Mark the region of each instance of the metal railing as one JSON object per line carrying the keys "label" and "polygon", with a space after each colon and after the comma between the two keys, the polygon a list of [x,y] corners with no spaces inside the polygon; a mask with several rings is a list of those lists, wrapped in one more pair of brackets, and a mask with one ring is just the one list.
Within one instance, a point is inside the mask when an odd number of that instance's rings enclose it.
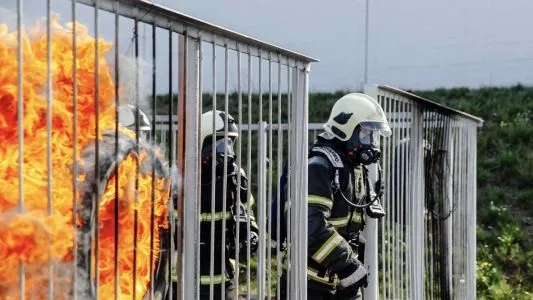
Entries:
{"label": "metal railing", "polygon": [[365,93],[376,98],[387,115],[393,132],[391,137],[382,140],[383,157],[381,164],[385,186],[383,205],[388,215],[379,221],[368,219],[366,230],[368,257],[364,260],[371,274],[369,287],[365,289],[365,299],[475,299],[476,295],[476,141],[477,128],[483,124],[481,119],[444,106],[410,93],[386,86],[365,86]]}
{"label": "metal railing", "polygon": [[[384,109],[393,132],[391,137],[382,139],[382,169],[385,186],[383,202],[387,215],[379,221],[365,217],[367,246],[365,262],[371,277],[363,299],[474,299],[476,295],[475,269],[476,263],[476,131],[483,121],[478,118],[394,88],[383,86],[367,86],[365,92],[378,100]],[[260,125],[251,123],[242,125],[240,130],[253,132],[275,130],[287,130],[287,124]],[[311,143],[323,130],[322,123],[309,123],[308,128],[308,139]],[[158,118],[162,122],[156,127],[165,132],[169,127],[164,118]]]}
{"label": "metal railing", "polygon": [[[57,4],[49,0],[31,1],[16,0],[17,28],[0,29],[3,67],[14,75],[1,82],[0,96],[10,102],[1,109],[0,134],[2,138],[0,176],[4,188],[0,196],[0,226],[7,257],[0,269],[0,297],[61,299],[70,298],[198,299],[202,280],[201,265],[209,264],[211,280],[216,277],[215,271],[231,257],[235,263],[235,294],[266,296],[279,294],[284,266],[288,269],[287,294],[292,299],[306,299],[306,222],[290,222],[287,257],[282,259],[281,245],[273,245],[269,239],[273,226],[269,222],[270,202],[279,184],[277,177],[285,163],[289,166],[290,219],[306,218],[305,192],[306,188],[308,79],[312,58],[237,33],[143,0],[81,0]],[[202,195],[208,194],[203,181],[208,170],[201,165],[201,114],[216,109],[232,114],[239,124],[267,124],[271,130],[257,133],[241,131],[236,143],[236,171],[236,183],[224,176],[221,197],[211,197],[212,205],[202,205]],[[222,241],[234,238],[236,245],[251,233],[254,213],[257,223],[259,247],[255,255],[248,246],[241,254],[238,245],[214,257],[216,251],[203,251],[201,244],[207,241],[212,250],[215,246],[216,210],[221,204],[224,216],[242,200],[249,212],[244,230],[230,228],[232,219],[222,218]],[[119,123],[119,106],[133,103],[138,118],[145,110],[152,124],[157,124],[156,116],[162,113],[167,120],[176,120],[175,125],[164,134],[154,125],[146,135],[137,121],[129,130]],[[45,26],[25,24],[24,5],[44,5],[46,12]],[[239,199],[231,198],[230,183],[240,191],[244,184],[244,176],[248,176],[248,192]],[[72,24],[63,24],[53,15],[54,7],[70,16]],[[201,228],[208,223],[211,229],[209,237],[200,236]],[[208,284],[210,292],[220,289],[224,295],[225,285]],[[287,124],[288,131],[273,130],[272,124]],[[206,223],[203,218],[206,208],[211,221]],[[92,19],[85,25],[78,21]],[[231,172],[226,164],[223,172]]]}

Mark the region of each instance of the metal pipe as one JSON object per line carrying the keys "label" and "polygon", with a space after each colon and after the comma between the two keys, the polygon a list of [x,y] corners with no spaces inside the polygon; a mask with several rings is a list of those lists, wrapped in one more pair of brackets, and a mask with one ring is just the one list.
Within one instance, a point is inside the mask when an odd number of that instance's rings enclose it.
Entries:
{"label": "metal pipe", "polygon": [[[120,17],[117,12],[115,15],[115,54],[115,106],[115,157],[115,161],[119,161],[119,149],[118,145],[119,141],[119,102],[120,104],[119,89],[120,76],[119,59],[120,55],[119,48],[119,31]],[[120,236],[119,231],[119,201],[117,201],[119,192],[119,179],[118,172],[115,172],[115,184],[114,223],[115,238],[114,243],[114,263],[115,275],[114,286],[115,288],[114,299],[118,300],[120,293],[120,282],[119,278],[120,274],[119,267],[119,240]],[[115,4],[118,8],[119,3],[118,0]]]}
{"label": "metal pipe", "polygon": [[[223,181],[222,208],[222,238],[221,238],[223,245],[221,253],[221,270],[222,278],[221,291],[221,295],[222,299],[225,299],[225,284],[226,278],[225,274],[226,264],[226,218],[227,193],[228,177],[228,170],[227,147],[224,147],[223,172]],[[229,78],[229,55],[227,45],[224,48],[224,112],[229,115],[228,76]],[[228,117],[224,117],[224,141],[227,141],[228,137],[228,128],[229,124]]]}
{"label": "metal pipe", "polygon": [[[252,124],[252,56],[250,52],[250,48],[249,45],[247,49],[248,59],[248,126],[250,127]],[[247,285],[246,289],[247,299],[250,300],[251,284],[251,272],[250,268],[251,252],[250,246],[251,245],[247,244],[246,271],[246,281]],[[247,159],[247,172],[248,176],[251,176],[251,167],[252,163],[251,156],[252,138],[251,131],[248,129]],[[249,200],[251,197],[251,184],[248,182],[247,199],[248,199],[246,208],[248,213],[247,216],[247,236],[250,236],[251,232],[249,211],[251,211],[251,204]]]}
{"label": "metal pipe", "polygon": [[[198,97],[199,101],[198,113],[200,116],[197,122],[197,126],[199,126],[200,133],[197,140],[198,144],[198,149],[201,149],[203,142],[200,138],[202,125],[201,124],[201,117],[203,106],[203,62],[203,53],[202,40],[198,39],[197,49],[198,53],[197,55],[198,65],[197,69],[198,75],[197,74],[198,84]],[[199,219],[196,223],[197,228],[196,241],[197,239],[196,248],[198,254],[196,258],[196,269],[200,271],[201,257],[201,247],[200,243],[201,239],[201,224]],[[197,169],[200,171],[197,177],[200,186],[198,199],[197,203],[197,207],[198,215],[202,212],[202,200],[201,196],[202,192],[201,185],[202,172],[201,161],[202,157],[200,152],[199,156]],[[195,275],[195,283],[196,295],[200,295],[200,272],[198,271]],[[196,296],[195,300],[199,298]]]}
{"label": "metal pipe", "polygon": [[[242,167],[242,161],[241,157],[242,153],[242,97],[241,74],[241,52],[239,48],[237,50],[237,86],[238,108],[238,133],[239,137],[237,140],[237,167],[238,171],[237,176],[237,190],[240,191],[236,193],[236,203],[234,203],[234,207],[239,207],[240,203],[242,203],[241,194],[240,192],[242,183],[241,171]],[[240,247],[238,246],[240,241],[240,225],[238,222],[235,228],[235,262],[235,278],[234,276],[235,291],[234,298],[238,300],[239,292],[240,254]]]}
{"label": "metal pipe", "polygon": [[[137,121],[135,123],[135,131],[136,153],[139,153],[139,144],[140,130],[138,121],[140,116],[139,107],[139,42],[138,17],[136,16],[134,20],[134,28],[135,74],[134,81],[135,79],[135,116]],[[137,291],[136,287],[137,277],[137,260],[138,218],[138,210],[134,209],[133,248],[133,288],[133,299],[136,300]],[[139,160],[136,160],[135,177],[135,191],[139,190]],[[135,196],[135,205],[137,206],[139,199],[139,195],[136,191]]]}
{"label": "metal pipe", "polygon": [[73,94],[72,98],[73,111],[72,122],[73,126],[72,130],[73,140],[73,152],[72,183],[73,187],[72,200],[72,218],[73,238],[72,253],[73,257],[72,272],[72,283],[71,287],[73,300],[77,300],[77,264],[78,260],[77,241],[78,238],[76,229],[78,221],[77,215],[78,207],[77,202],[78,188],[78,184],[77,180],[78,176],[78,163],[77,150],[78,152],[77,143],[78,136],[77,129],[77,94],[78,90],[77,81],[77,38],[75,34],[77,30],[76,9],[76,1],[72,1],[71,4],[73,30],[72,31],[72,61],[72,68],[73,80],[72,84]]}
{"label": "metal pipe", "polygon": [[[150,236],[150,265],[149,269],[150,275],[150,286],[149,299],[153,300],[154,296],[155,281],[153,268],[154,252],[153,254],[154,246],[154,235],[155,213],[155,191],[156,187],[155,182],[155,162],[152,166],[151,191]],[[151,137],[150,141],[152,145],[155,145],[155,125],[157,105],[157,89],[156,84],[157,58],[156,53],[157,49],[156,42],[156,26],[152,24],[152,120]],[[156,156],[154,151],[152,154],[152,161],[155,161]],[[160,253],[165,250],[161,248],[161,244],[159,247]],[[169,210],[169,215],[173,215],[173,212]]]}
{"label": "metal pipe", "polygon": [[[283,151],[282,147],[283,143],[283,130],[281,129],[282,119],[282,110],[281,77],[281,64],[278,64],[278,68],[277,103],[278,126],[277,131],[277,172],[278,176],[277,187],[278,185],[277,194],[277,198],[276,198],[278,202],[276,214],[276,235],[277,239],[276,246],[276,256],[277,278],[277,284],[276,299],[281,299],[281,284],[282,269],[281,250],[281,245],[282,241],[280,240],[281,230],[281,211],[282,209],[279,204],[281,197],[281,179],[280,175],[282,174],[283,166],[282,164],[283,160]],[[278,58],[280,55],[278,53]]]}
{"label": "metal pipe", "polygon": [[265,130],[263,122],[263,101],[262,78],[262,68],[263,60],[261,53],[260,53],[258,61],[258,83],[259,105],[258,103],[259,118],[258,122],[261,127],[258,134],[259,138],[258,177],[258,201],[257,205],[259,234],[258,252],[257,254],[258,258],[257,271],[256,269],[258,294],[259,299],[264,299],[264,295],[265,279],[264,275],[265,269],[265,228],[265,223],[266,219],[265,212],[266,206],[263,192],[264,190],[265,163],[264,165],[265,153],[263,148],[264,144],[264,130]]}
{"label": "metal pipe", "polygon": [[272,274],[272,247],[271,240],[272,224],[270,216],[272,216],[271,207],[272,209],[272,184],[273,150],[272,152],[273,144],[273,131],[272,126],[273,120],[272,116],[273,112],[272,101],[273,101],[272,92],[272,53],[269,53],[268,62],[268,77],[269,109],[269,117],[268,125],[269,123],[268,145],[268,169],[267,198],[266,214],[267,228],[267,243],[266,247],[267,251],[267,296],[271,296],[272,291],[271,290],[272,284],[271,280]]}
{"label": "metal pipe", "polygon": [[[216,199],[215,197],[216,191],[216,160],[212,158],[211,163],[211,223],[210,246],[210,281],[209,285],[210,295],[210,300],[214,300],[214,287],[213,283],[214,273],[214,268],[215,260],[214,262],[215,244],[215,215],[216,207],[215,203]],[[215,43],[212,43],[212,81],[213,79],[212,86],[213,93],[212,98],[212,108],[213,112],[212,127],[212,137],[211,141],[212,151],[211,157],[216,157],[216,143],[215,134],[216,130],[215,121],[215,116],[214,114],[217,108],[216,81],[216,47]]]}
{"label": "metal pipe", "polygon": [[183,265],[181,273],[189,275],[183,277],[182,299],[197,299],[199,294],[198,278],[200,253],[195,251],[199,246],[199,218],[200,214],[198,201],[193,199],[200,199],[200,164],[201,160],[199,151],[200,147],[200,122],[201,104],[199,100],[199,74],[200,62],[198,41],[184,35],[182,45],[184,50],[182,56],[183,60],[182,73],[180,80],[180,90],[182,106],[180,115],[182,120],[180,128],[182,133],[180,142],[183,153],[182,165],[184,169],[183,180],[183,199],[192,199],[193,201],[180,200],[183,204],[181,217],[183,221],[183,229],[184,233],[183,242]]}
{"label": "metal pipe", "polygon": [[[384,228],[390,224],[391,216],[390,205],[391,201],[390,196],[390,188],[392,183],[386,179],[391,178],[390,173],[390,165],[392,160],[391,155],[391,145],[390,138],[385,138],[382,147],[384,150],[384,158],[382,162],[382,166],[383,172],[382,176],[385,183],[386,184],[384,194],[385,196],[383,200],[382,204],[387,213],[384,220],[381,223],[381,255],[383,260],[387,257],[385,253],[386,246],[385,241],[387,233]],[[385,299],[387,299],[387,293],[386,264],[382,263],[381,273],[382,287],[382,291]],[[377,97],[381,100],[382,105],[389,120],[390,120],[390,99],[387,97],[380,96]]]}
{"label": "metal pipe", "polygon": [[288,192],[287,195],[287,208],[285,213],[287,217],[286,239],[287,243],[287,251],[286,256],[288,260],[287,264],[286,289],[286,297],[291,294],[291,277],[292,267],[291,263],[290,258],[292,254],[292,233],[291,229],[292,223],[292,193],[291,195],[292,187],[292,180],[291,175],[293,171],[292,168],[293,164],[291,155],[292,151],[291,143],[292,144],[293,127],[292,120],[292,93],[291,68],[287,66],[287,122],[288,126],[287,137],[288,156],[287,163],[288,161],[287,188]]}
{"label": "metal pipe", "polygon": [[[100,178],[99,146],[99,136],[100,132],[99,125],[99,95],[99,60],[97,59],[99,55],[99,44],[96,40],[94,45],[95,59],[94,63],[95,73],[95,93],[94,98],[95,120],[95,178]],[[94,235],[94,257],[95,261],[94,266],[95,266],[94,275],[95,296],[99,298],[99,256],[100,252],[99,245],[100,242],[99,237],[99,219],[100,197],[100,186],[96,183],[95,188],[94,202],[95,206]],[[94,13],[94,25],[95,37],[97,38],[99,34],[99,0],[95,0]]]}
{"label": "metal pipe", "polygon": [[[49,216],[52,214],[53,207],[52,206],[52,145],[51,141],[52,137],[52,68],[51,64],[52,62],[51,36],[52,32],[51,27],[51,0],[46,0],[47,27],[46,25],[47,35],[47,89],[46,96],[47,106],[46,117],[47,139],[47,212]],[[52,257],[52,250],[49,244],[48,251],[49,258],[48,267],[49,278],[48,283],[48,299],[54,299],[54,263]]]}
{"label": "metal pipe", "polygon": [[[169,99],[168,122],[169,126],[168,131],[168,135],[162,135],[168,138],[168,155],[169,165],[171,169],[175,167],[173,144],[173,138],[172,129],[174,128],[173,115],[174,108],[173,107],[173,89],[172,91],[173,81],[173,33],[169,29],[168,34],[168,43],[169,47],[168,58],[169,62],[168,77],[168,89]],[[175,245],[176,225],[176,219],[174,211],[174,198],[170,203],[171,209],[169,213],[172,217],[170,219],[171,221],[169,233],[169,237],[172,251],[175,251],[177,245]],[[169,261],[169,270],[174,270],[178,273],[177,266],[178,257],[181,253],[176,252],[176,255],[171,255],[171,259]],[[173,190],[178,187],[171,184],[171,194],[173,199],[176,192]],[[169,295],[175,295],[175,291],[173,291],[173,285],[169,284]]]}
{"label": "metal pipe", "polygon": [[[17,86],[17,99],[18,103],[17,112],[18,150],[19,154],[18,161],[18,180],[19,188],[18,199],[19,197],[18,208],[19,213],[23,213],[25,209],[24,194],[24,103],[23,80],[23,35],[22,31],[23,29],[22,25],[23,21],[23,0],[17,0],[17,38],[18,42],[17,55],[18,63]],[[23,261],[21,260],[19,264],[19,287],[20,299],[25,299],[25,266]]]}

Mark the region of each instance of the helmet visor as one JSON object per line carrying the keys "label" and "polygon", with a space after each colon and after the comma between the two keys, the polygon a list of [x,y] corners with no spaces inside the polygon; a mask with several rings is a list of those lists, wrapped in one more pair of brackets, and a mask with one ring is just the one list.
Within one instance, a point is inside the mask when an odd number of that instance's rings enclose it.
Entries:
{"label": "helmet visor", "polygon": [[233,140],[230,138],[226,139],[222,138],[223,139],[218,139],[216,142],[216,153],[219,154],[224,155],[226,150],[226,155],[229,157],[234,157],[235,155],[233,148]]}
{"label": "helmet visor", "polygon": [[373,121],[364,121],[360,123],[360,126],[362,130],[370,131],[374,133],[376,133],[382,136],[387,137],[391,136],[392,132],[387,122]]}

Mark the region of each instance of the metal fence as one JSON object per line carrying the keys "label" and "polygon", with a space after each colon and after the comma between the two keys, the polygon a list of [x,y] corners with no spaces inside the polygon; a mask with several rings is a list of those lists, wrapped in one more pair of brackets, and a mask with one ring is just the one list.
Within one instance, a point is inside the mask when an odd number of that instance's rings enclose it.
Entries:
{"label": "metal fence", "polygon": [[[312,58],[242,35],[143,0],[85,0],[58,2],[17,0],[13,9],[17,20],[15,27],[0,26],[0,58],[3,70],[0,79],[0,127],[2,163],[0,167],[0,231],[3,262],[0,268],[0,298],[100,299],[125,298],[161,299],[166,298],[197,299],[201,281],[200,266],[208,262],[211,276],[229,256],[236,262],[235,293],[259,297],[280,294],[282,269],[288,269],[287,288],[290,299],[306,299],[307,227],[305,222],[289,222],[307,217],[306,194],[308,77]],[[214,204],[207,209],[200,201],[204,193],[201,160],[201,114],[215,109],[229,113],[241,124],[287,124],[289,130],[241,131],[236,143],[237,168],[236,185],[240,190],[247,175],[249,188],[243,199],[247,212],[254,212],[257,223],[259,248],[255,255],[247,248],[239,254],[239,247],[221,253],[221,257],[201,256],[200,227],[207,222],[214,232],[219,202],[223,204],[222,234],[234,234],[225,213],[237,205],[227,194],[228,180],[223,181],[223,198],[210,197]],[[286,164],[289,169],[289,193],[293,201],[289,207],[288,250],[284,259],[280,246],[268,240],[274,225],[269,223],[270,202],[277,192],[278,175]],[[137,118],[144,109],[153,125],[161,115],[175,126],[164,132],[154,125],[146,135],[138,123],[129,130],[119,123],[119,105],[134,104]],[[44,23],[28,24],[24,13],[30,5],[46,14]],[[249,215],[246,228],[240,231],[235,225],[235,241],[249,234],[253,217]],[[57,9],[67,21],[61,21],[52,13]],[[176,285],[170,284],[173,268],[177,279]],[[210,246],[215,247],[212,233]]]}
{"label": "metal fence", "polygon": [[365,261],[371,273],[370,285],[365,291],[366,299],[476,299],[476,141],[477,128],[483,124],[481,119],[443,106],[413,94],[386,86],[365,86],[365,92],[378,100],[388,117],[393,133],[391,137],[382,140],[383,158],[381,162],[385,184],[383,205],[388,215],[378,222],[371,220],[367,221],[366,233],[369,257]]}
{"label": "metal fence", "polygon": [[[384,109],[394,134],[382,140],[381,147],[383,154],[381,164],[385,186],[383,202],[387,215],[378,222],[366,217],[367,251],[365,261],[371,277],[369,286],[364,290],[364,299],[474,299],[476,295],[476,279],[475,275],[476,257],[476,129],[483,124],[481,119],[443,106],[404,91],[385,86],[367,86],[365,92],[378,100]],[[287,124],[274,124],[266,126],[247,124],[240,128],[247,132],[288,130]],[[308,128],[308,139],[311,143],[323,130],[322,123],[309,123]],[[159,130],[168,130],[168,124],[162,116]]]}

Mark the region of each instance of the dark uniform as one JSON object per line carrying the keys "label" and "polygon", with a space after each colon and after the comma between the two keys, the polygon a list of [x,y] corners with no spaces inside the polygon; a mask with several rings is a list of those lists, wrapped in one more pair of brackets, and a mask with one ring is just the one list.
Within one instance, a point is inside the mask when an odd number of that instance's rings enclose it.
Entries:
{"label": "dark uniform", "polygon": [[[211,177],[209,173],[201,180],[208,183],[202,185],[201,195],[200,236],[200,299],[209,299],[211,281],[214,285],[214,299],[221,299],[222,284],[226,284],[226,299],[233,299],[234,293],[233,281],[235,269],[234,263],[235,247],[240,247],[240,260],[246,257],[247,248],[246,243],[250,238],[247,233],[247,216],[249,214],[251,235],[257,237],[258,229],[252,212],[247,212],[246,208],[253,205],[254,199],[252,194],[248,200],[248,179],[241,168],[241,186],[238,190],[237,171],[228,170],[226,208],[223,207],[223,176],[217,176],[215,187],[215,213],[214,252],[211,253],[211,222],[212,218],[211,207]],[[239,236],[241,243],[235,246],[235,238],[236,226],[239,226]],[[210,262],[212,254],[214,259],[214,276],[210,277]],[[226,229],[225,242],[222,238],[223,226],[223,219],[226,220]],[[257,239],[251,242],[251,251],[255,252]],[[222,252],[225,248],[225,262],[222,264]],[[237,193],[240,193],[240,204],[237,200]]]}
{"label": "dark uniform", "polygon": [[[258,230],[252,210],[246,209],[253,206],[254,199],[249,190],[249,182],[244,171],[235,164],[235,154],[233,150],[233,142],[238,136],[238,129],[232,116],[221,111],[210,111],[202,114],[202,124],[201,137],[202,143],[201,160],[201,194],[200,227],[200,299],[210,299],[211,285],[213,285],[213,299],[222,299],[223,287],[226,299],[233,299],[235,291],[233,283],[235,268],[235,250],[238,246],[240,253],[239,261],[243,261],[247,256],[248,245],[252,254],[256,251],[258,244]],[[236,231],[239,227],[239,241],[236,242]],[[227,185],[224,194],[224,180],[225,176]],[[215,126],[215,133],[212,132],[213,121]],[[213,179],[213,164],[215,168],[215,175]],[[212,234],[212,222],[214,226],[214,234]],[[227,173],[223,170],[226,163]],[[211,276],[211,266],[213,266],[213,273]],[[224,195],[227,202],[224,206]],[[229,126],[226,133],[225,126]],[[248,226],[251,230],[248,235]],[[240,173],[240,186],[238,180]],[[177,278],[173,277],[175,283]]]}
{"label": "dark uniform", "polygon": [[[359,234],[363,227],[362,212],[348,204],[343,197],[347,197],[353,203],[365,195],[365,185],[363,179],[363,168],[360,164],[356,169],[350,159],[344,155],[344,150],[326,140],[319,138],[318,142],[312,147],[308,166],[308,251],[309,255],[308,266],[308,289],[320,291],[324,295],[324,299],[335,293],[335,299],[355,299],[356,291],[339,289],[338,280],[348,276],[354,272],[362,262],[363,258],[358,256],[360,250],[362,254],[364,245],[359,245]],[[330,161],[323,153],[315,150],[320,146],[327,146],[328,148],[318,148],[327,152],[330,148],[341,158],[344,168],[339,169],[339,182],[341,194],[334,186],[335,168]],[[350,287],[357,290],[358,287]]]}
{"label": "dark uniform", "polygon": [[[308,279],[308,299],[359,299],[360,295],[359,286],[351,286],[346,289],[342,288],[339,283],[339,278],[344,278],[352,274],[361,265],[364,258],[364,239],[359,235],[364,226],[362,210],[352,206],[344,199],[343,195],[353,203],[365,196],[368,187],[364,183],[364,166],[355,166],[349,157],[344,154],[346,146],[318,137],[318,141],[310,149],[308,164],[308,251],[309,255],[307,275]],[[286,295],[286,273],[282,282],[282,295]],[[338,170],[338,182],[342,196],[335,186],[335,178],[336,170]],[[335,159],[340,159],[340,163],[335,163]]]}

